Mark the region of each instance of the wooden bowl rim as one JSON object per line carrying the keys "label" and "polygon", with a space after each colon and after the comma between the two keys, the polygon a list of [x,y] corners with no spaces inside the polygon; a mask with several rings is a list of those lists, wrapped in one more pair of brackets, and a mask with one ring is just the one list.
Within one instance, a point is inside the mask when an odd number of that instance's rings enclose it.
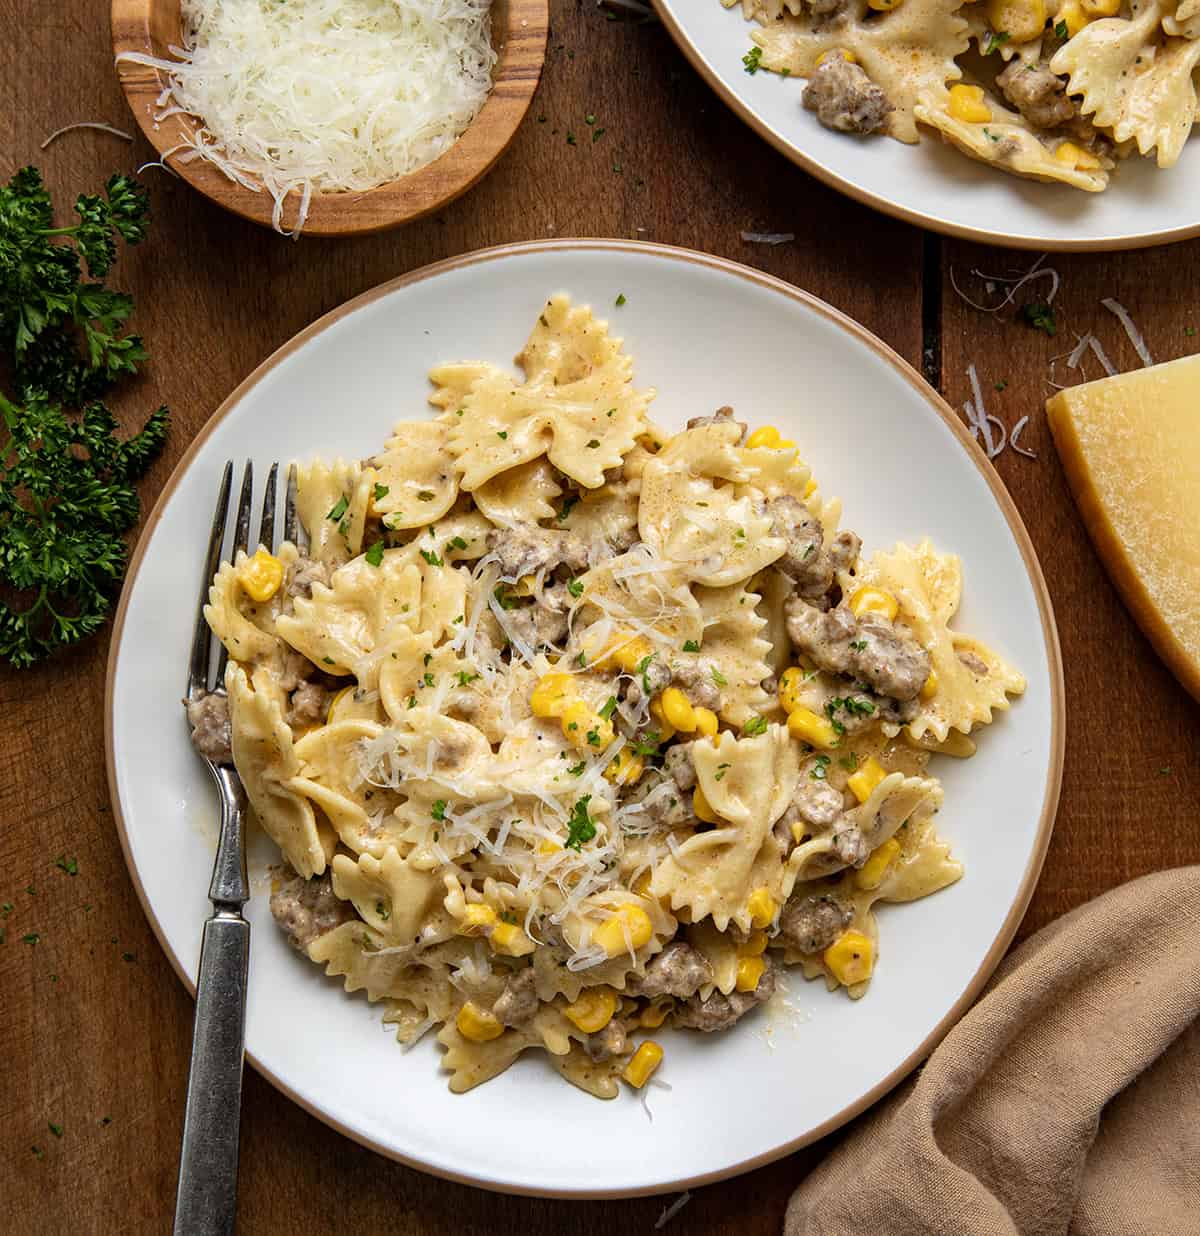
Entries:
{"label": "wooden bowl rim", "polygon": [[[510,144],[537,88],[545,58],[549,19],[548,0],[508,0],[492,9],[504,19],[499,39],[492,35],[498,54],[491,91],[479,112],[449,150],[419,170],[373,189],[313,195],[302,233],[317,236],[361,235],[385,230],[427,215],[454,200],[480,180]],[[192,117],[178,114],[156,122],[156,99],[167,84],[165,71],[127,61],[114,63],[122,90],[137,123],[166,165],[204,196],[236,214],[261,225],[272,227],[273,198],[265,189],[257,193],[233,181],[207,160],[180,161],[186,150],[172,150],[184,142],[195,127]],[[165,0],[111,0],[112,53],[137,52],[161,57],[167,54],[154,40],[150,27],[153,10]],[[300,199],[294,193],[285,198],[282,226],[294,223]]]}

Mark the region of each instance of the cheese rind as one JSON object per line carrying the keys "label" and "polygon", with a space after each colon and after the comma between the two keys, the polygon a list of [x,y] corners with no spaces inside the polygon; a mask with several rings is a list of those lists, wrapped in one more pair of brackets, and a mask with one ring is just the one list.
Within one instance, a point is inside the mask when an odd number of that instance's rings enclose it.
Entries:
{"label": "cheese rind", "polygon": [[1200,700],[1200,356],[1193,356],[1062,390],[1047,401],[1046,408],[1051,432],[1080,512],[1099,554],[1128,607],[1155,648],[1190,693]]}

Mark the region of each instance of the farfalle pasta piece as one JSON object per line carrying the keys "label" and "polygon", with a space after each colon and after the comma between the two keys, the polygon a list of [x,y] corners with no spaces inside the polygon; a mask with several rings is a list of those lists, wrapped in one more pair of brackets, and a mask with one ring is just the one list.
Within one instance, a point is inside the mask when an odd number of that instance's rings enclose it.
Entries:
{"label": "farfalle pasta piece", "polygon": [[458,496],[458,478],[447,452],[450,426],[435,420],[398,422],[381,453],[372,459],[371,507],[389,529],[406,529],[422,527],[447,514]]}
{"label": "farfalle pasta piece", "polygon": [[1097,168],[1087,168],[1056,158],[1054,150],[1067,142],[1065,135],[1048,135],[1045,141],[1018,112],[1008,109],[992,97],[987,100],[991,118],[986,122],[963,121],[951,113],[948,92],[943,88],[927,90],[921,94],[914,113],[919,121],[937,130],[944,139],[971,157],[1023,177],[1049,182],[1060,182],[1088,192],[1101,192],[1108,186],[1109,172],[1115,164],[1108,155],[1096,155]]}
{"label": "farfalle pasta piece", "polygon": [[1169,35],[1191,39],[1200,39],[1200,0],[1180,0],[1173,14],[1165,14],[1162,21],[1162,28]]}
{"label": "farfalle pasta piece", "polygon": [[[463,415],[454,417],[449,444],[465,490],[471,492],[501,472],[546,455],[555,467],[584,487],[597,488],[604,482],[604,470],[619,466],[644,427],[644,414],[654,392],[634,389],[631,360],[587,307],[572,307],[565,296],[555,296],[547,304],[517,361],[526,372],[523,383],[492,367],[475,378],[466,394],[438,392],[432,400],[440,406],[461,401]],[[430,377],[439,387],[446,375],[435,368]]]}
{"label": "farfalle pasta piece", "polygon": [[875,13],[865,0],[852,0],[843,19],[816,23],[809,19],[784,16],[765,28],[753,30],[751,38],[762,50],[761,67],[792,76],[810,77],[822,53],[838,48],[851,52],[873,82],[882,89],[893,109],[888,118],[888,134],[912,145],[919,140],[914,110],[919,97],[926,89],[938,89],[962,76],[955,61],[969,46],[967,23],[960,14],[962,0],[908,0],[887,12]]}
{"label": "farfalle pasta piece", "polygon": [[564,492],[555,479],[554,469],[544,457],[502,471],[475,489],[471,495],[480,511],[496,526],[512,528],[553,518],[557,512],[551,502]]}
{"label": "farfalle pasta piece", "polygon": [[578,535],[589,545],[627,546],[637,540],[637,530],[640,482],[622,479],[605,485],[596,490],[586,490],[581,493],[579,501],[571,505],[564,517],[558,520],[558,526]]}
{"label": "farfalle pasta piece", "polygon": [[352,901],[364,922],[386,940],[388,945],[408,945],[420,939],[422,931],[437,912],[444,892],[443,882],[435,873],[416,869],[394,849],[386,849],[381,859],[369,853],[359,854],[356,861],[343,854],[335,855],[331,864],[334,893],[341,899]]}
{"label": "farfalle pasta piece", "polygon": [[528,1048],[542,1048],[555,1057],[565,1056],[570,1049],[572,1039],[579,1040],[585,1036],[554,1005],[543,1005],[524,1027],[507,1029],[497,1038],[482,1043],[465,1039],[451,1020],[438,1033],[438,1041],[447,1049],[442,1059],[442,1067],[451,1073],[449,1088],[453,1093],[463,1093],[502,1073]]}
{"label": "farfalle pasta piece", "polygon": [[784,554],[786,542],[772,533],[772,520],[763,511],[762,493],[733,483],[749,480],[750,472],[741,460],[735,446],[740,430],[729,422],[705,426],[676,435],[658,455],[644,464],[637,522],[641,539],[653,552],[679,568],[690,582],[716,587],[739,583],[757,573]]}
{"label": "farfalle pasta piece", "polygon": [[1194,39],[1160,39],[1159,26],[1164,14],[1163,0],[1134,0],[1130,20],[1114,17],[1090,23],[1057,51],[1049,64],[1053,72],[1068,77],[1068,93],[1082,97],[1081,112],[1098,127],[1111,130],[1117,142],[1135,141],[1142,156],[1157,151],[1157,166],[1168,169],[1176,163],[1198,117],[1198,99],[1193,73],[1200,61],[1200,42]]}
{"label": "farfalle pasta piece", "polygon": [[769,646],[765,658],[769,673],[778,677],[792,662],[792,650],[786,627],[785,602],[794,592],[794,583],[780,571],[772,568],[766,571],[752,582],[751,589],[760,596],[756,612],[764,621],[759,638]]}
{"label": "farfalle pasta piece", "polygon": [[297,465],[297,515],[309,538],[309,556],[332,567],[340,566],[361,552],[366,517],[374,486],[373,474],[356,463],[347,463],[339,458],[332,466],[316,461],[306,465]]}
{"label": "farfalle pasta piece", "polygon": [[[241,582],[241,570],[248,556],[239,550],[233,563],[223,561],[209,589],[209,599],[204,609],[204,616],[210,628],[223,643],[231,659],[246,663],[259,663],[276,659],[281,652],[279,639],[276,635],[276,623],[284,599],[281,589],[268,602],[256,602],[245,592]],[[298,556],[296,546],[285,542],[276,553],[286,571],[293,566]]]}
{"label": "farfalle pasta piece", "polygon": [[311,804],[293,785],[301,764],[295,753],[291,731],[284,721],[278,700],[265,691],[255,690],[241,665],[231,661],[226,670],[225,682],[229,703],[234,763],[248,799],[263,830],[276,843],[293,869],[306,878],[322,874],[338,840],[328,825],[318,823]]}
{"label": "farfalle pasta piece", "polygon": [[768,621],[758,612],[759,596],[737,584],[729,588],[713,589],[697,588],[696,594],[704,619],[703,656],[721,667],[714,672],[720,676],[721,719],[732,725],[740,726],[772,706],[772,699],[762,687],[762,682],[772,672],[767,660],[772,646],[761,636]]}
{"label": "farfalle pasta piece", "polygon": [[[595,645],[591,660],[600,655],[614,629],[631,629],[649,636],[654,642],[675,649],[690,641],[698,643],[703,635],[703,614],[688,584],[685,571],[661,558],[649,546],[637,546],[625,554],[600,562],[581,577],[582,593],[578,630],[581,644],[588,649]],[[597,624],[601,633],[593,641],[586,632],[590,624]]]}
{"label": "farfalle pasta piece", "polygon": [[787,807],[797,784],[798,764],[795,747],[783,726],[770,725],[764,734],[739,740],[724,731],[716,739],[697,741],[691,751],[699,789],[720,821],[712,831],[697,833],[674,847],[652,873],[650,890],[653,896],[667,898],[673,910],[688,909],[694,922],[710,915],[719,931],[732,921],[745,930],[750,927],[749,895],[764,886],[775,896],[783,884],[783,850],[771,827]]}
{"label": "farfalle pasta piece", "polygon": [[919,711],[906,729],[917,740],[931,733],[939,741],[945,740],[952,728],[967,733],[976,725],[990,723],[994,709],[1008,710],[1010,695],[1020,695],[1025,689],[1025,677],[980,642],[950,629],[948,624],[957,609],[961,582],[960,567],[956,556],[939,554],[927,540],[914,548],[900,543],[891,551],[877,553],[862,563],[855,577],[856,585],[873,585],[895,594],[900,606],[899,619],[930,654],[937,687],[930,698],[919,701]]}

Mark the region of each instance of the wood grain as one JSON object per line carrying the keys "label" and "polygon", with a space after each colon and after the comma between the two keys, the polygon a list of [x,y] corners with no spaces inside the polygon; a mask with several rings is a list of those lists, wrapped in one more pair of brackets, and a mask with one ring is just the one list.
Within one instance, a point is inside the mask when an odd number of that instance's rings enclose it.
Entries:
{"label": "wood grain", "polygon": [[[424,168],[374,190],[314,196],[304,227],[311,236],[366,235],[393,228],[444,207],[478,182],[510,144],[536,90],[544,58],[549,16],[547,0],[495,0],[492,9],[492,40],[499,57],[493,71],[493,90],[482,108],[449,151]],[[198,126],[191,116],[175,115],[159,121],[160,98],[169,81],[166,71],[124,60],[116,67],[130,109],[144,134],[168,165],[193,187],[233,213],[271,227],[275,200],[266,192],[256,192],[232,180],[211,163],[203,160],[183,161]],[[179,0],[112,0],[111,23],[113,56],[133,52],[173,61],[169,48],[183,45]],[[295,193],[285,201],[281,225],[286,232],[295,226],[300,203]]]}
{"label": "wood grain", "polygon": [[[1041,359],[1062,347],[1018,325],[969,312],[941,282],[947,266],[1002,271],[1023,259],[960,246],[943,243],[835,195],[758,140],[707,91],[658,26],[608,20],[589,0],[555,0],[543,80],[512,146],[482,183],[448,209],[383,236],[293,244],[228,213],[157,169],[148,171],[156,217],[148,242],[120,258],[114,281],[137,297],[136,323],[153,357],[144,377],[114,406],[130,429],[161,400],[174,411],[171,443],[142,486],[147,504],[208,414],[261,359],[320,314],[385,279],[455,253],[505,241],[568,235],[624,236],[696,247],[758,266],[834,303],[945,385],[949,399],[961,406],[968,359],[992,382],[1009,379],[995,406],[1009,421],[1028,411],[1038,463],[1006,453],[998,462],[1031,530],[1057,606],[1068,679],[1068,767],[1058,827],[1026,930],[1140,872],[1200,859],[1196,709],[1157,661],[1118,602],[1075,516],[1041,419]],[[36,1234],[167,1231],[172,1205],[193,1008],[141,916],[110,821],[103,765],[102,704],[107,635],[48,666],[22,675],[0,670],[0,903],[12,903],[0,949],[0,1119],[0,1191],[9,1231]],[[649,1233],[668,1199],[574,1204],[492,1196],[396,1166],[336,1135],[249,1072],[243,1113],[240,1228],[243,1233],[366,1231],[435,1236]],[[73,120],[103,120],[133,129],[111,62],[104,0],[0,0],[0,29],[22,32],[0,46],[0,175],[36,161],[62,202],[156,156],[150,146],[83,131],[38,151],[44,136]],[[1129,306],[1164,359],[1194,346],[1176,305],[1194,303],[1200,247],[1189,245],[1138,255],[1063,259],[1063,304],[1076,328],[1103,323],[1113,358],[1131,364],[1096,301],[1115,293]],[[778,1233],[789,1192],[835,1139],[735,1181],[700,1190],[676,1224],[702,1236],[762,1236]],[[740,231],[794,231],[796,242],[771,248],[743,243]],[[74,878],[54,866],[58,854],[78,859]]]}

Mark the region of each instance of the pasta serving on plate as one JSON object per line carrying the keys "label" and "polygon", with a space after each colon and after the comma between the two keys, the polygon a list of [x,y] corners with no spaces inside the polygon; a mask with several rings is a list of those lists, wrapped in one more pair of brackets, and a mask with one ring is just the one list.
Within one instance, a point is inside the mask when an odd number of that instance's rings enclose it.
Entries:
{"label": "pasta serving on plate", "polygon": [[1200,60],[1200,0],[760,0],[741,0],[745,18],[758,22],[746,67],[807,79],[800,98],[825,126],[852,133],[882,132],[910,144],[919,141],[919,124],[929,127],[969,156],[1016,175],[1097,192],[1104,190],[1118,161],[1135,153],[1155,157],[1160,169],[1174,166],[1198,118],[1196,73]]}
{"label": "pasta serving on plate", "polygon": [[634,385],[632,360],[589,310],[557,295],[546,303],[517,361],[523,376],[481,362],[434,368],[433,419],[398,424],[380,454],[360,463],[313,463],[299,470],[298,508],[309,541],[224,562],[213,581],[206,618],[229,652],[225,691],[189,708],[196,742],[218,759],[226,741],[259,822],[283,853],[270,907],[294,944],[352,991],[364,990],[406,1044],[436,1025],[454,1092],[496,1076],[528,1048],[541,1048],[564,1077],[599,1098],[645,1084],[663,1056],[658,1043],[638,1037],[663,1025],[723,1031],[771,996],[788,964],[861,998],[881,952],[873,904],[923,898],[962,874],[934,826],[943,791],[926,769],[931,753],[972,754],[971,733],[1024,688],[1024,679],[992,650],[951,628],[962,586],[958,560],[925,543],[861,555],[859,537],[838,528],[839,504],[822,496],[794,445],[769,426],[748,433],[727,407],[669,435],[646,419],[653,392]]}

